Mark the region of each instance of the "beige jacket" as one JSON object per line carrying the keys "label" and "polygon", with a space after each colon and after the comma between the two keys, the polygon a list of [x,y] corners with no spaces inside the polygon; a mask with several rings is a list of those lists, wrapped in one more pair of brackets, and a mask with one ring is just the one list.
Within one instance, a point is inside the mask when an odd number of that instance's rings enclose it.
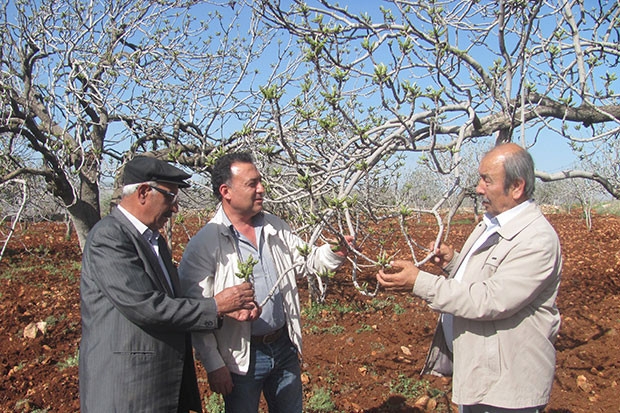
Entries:
{"label": "beige jacket", "polygon": [[[187,244],[179,268],[179,275],[183,297],[211,297],[226,288],[244,282],[241,278],[235,276],[239,263],[233,237],[228,227],[224,223],[224,212],[220,206],[214,218],[202,228]],[[305,245],[304,241],[293,233],[289,225],[279,218],[271,214],[265,213],[264,230],[267,245],[270,249],[279,276],[286,273],[279,285],[282,294],[289,336],[300,354],[302,350],[300,308],[296,278],[325,269],[335,270],[344,262],[344,258],[334,253],[328,244],[313,248],[306,261],[297,248]],[[207,372],[211,372],[226,365],[232,373],[245,375],[248,371],[250,355],[251,322],[238,322],[231,318],[225,317],[221,328],[212,332],[198,332],[192,335],[192,342]]]}
{"label": "beige jacket", "polygon": [[466,241],[461,254],[456,254],[446,269],[451,275],[447,278],[424,272],[419,273],[413,292],[428,302],[430,307],[437,311],[454,314],[454,357],[446,348],[441,325],[438,326],[422,374],[453,375],[453,402],[464,405],[483,404],[506,408],[521,408],[545,405],[549,399],[555,368],[555,342],[560,326],[560,317],[555,301],[559,287],[562,262],[559,240],[555,231],[533,202],[487,240],[470,258],[463,279],[460,283],[452,279],[471,246],[484,230],[485,225],[481,222]]}

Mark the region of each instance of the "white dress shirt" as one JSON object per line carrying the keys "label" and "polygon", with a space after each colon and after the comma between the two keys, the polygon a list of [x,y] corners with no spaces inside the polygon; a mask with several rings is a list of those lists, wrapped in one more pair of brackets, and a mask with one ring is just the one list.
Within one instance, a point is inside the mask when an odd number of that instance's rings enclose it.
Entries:
{"label": "white dress shirt", "polygon": [[128,219],[151,246],[154,252],[157,257],[158,261],[168,283],[172,291],[176,294],[168,272],[166,267],[160,254],[159,249],[158,241],[160,235],[158,231],[153,231],[123,207],[119,205],[117,207]]}

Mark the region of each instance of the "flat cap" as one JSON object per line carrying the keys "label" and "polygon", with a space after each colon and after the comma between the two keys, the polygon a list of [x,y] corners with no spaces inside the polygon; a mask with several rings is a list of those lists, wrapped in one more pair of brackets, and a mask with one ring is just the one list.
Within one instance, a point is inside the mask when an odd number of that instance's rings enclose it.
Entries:
{"label": "flat cap", "polygon": [[125,164],[123,175],[123,185],[126,185],[151,181],[174,184],[181,188],[186,188],[191,185],[184,181],[192,176],[166,162],[152,157],[142,156],[138,156]]}

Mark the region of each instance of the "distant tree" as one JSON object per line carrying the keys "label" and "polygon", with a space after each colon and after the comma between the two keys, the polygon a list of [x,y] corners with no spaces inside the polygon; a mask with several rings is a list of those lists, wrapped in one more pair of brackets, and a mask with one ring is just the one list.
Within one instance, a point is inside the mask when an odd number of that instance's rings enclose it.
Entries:
{"label": "distant tree", "polygon": [[[16,229],[19,220],[28,200],[28,186],[24,180],[16,179],[11,180],[0,183],[0,195],[3,195],[0,199],[0,261]],[[11,206],[7,205],[4,200],[11,200]]]}
{"label": "distant tree", "polygon": [[554,181],[537,183],[535,192],[534,193],[534,198],[539,204],[548,206],[559,212],[570,212],[575,200],[573,196],[570,192],[570,180],[563,180],[559,181]]}

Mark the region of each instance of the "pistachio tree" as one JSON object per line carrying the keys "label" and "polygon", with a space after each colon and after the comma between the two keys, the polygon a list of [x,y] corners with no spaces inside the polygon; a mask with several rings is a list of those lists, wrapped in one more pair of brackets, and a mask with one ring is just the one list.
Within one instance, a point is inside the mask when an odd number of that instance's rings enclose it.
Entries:
{"label": "pistachio tree", "polygon": [[248,10],[227,2],[178,0],[165,2],[104,0],[95,2],[76,0],[45,2],[29,0],[18,0],[0,5],[0,32],[3,38],[0,54],[0,97],[2,106],[0,162],[0,183],[27,176],[45,181],[48,190],[68,211],[82,246],[87,232],[101,218],[100,195],[102,182],[114,179],[114,171],[127,159],[140,152],[151,152],[158,157],[202,169],[215,148],[232,144],[235,140],[224,128],[227,123],[248,117],[254,110],[249,98],[255,73],[249,70],[249,65],[269,43],[268,34],[260,31]]}
{"label": "pistachio tree", "polygon": [[[408,232],[407,223],[429,213],[438,227],[436,240],[446,236],[444,228],[461,202],[474,197],[475,165],[471,156],[500,142],[514,141],[533,151],[554,136],[582,161],[560,171],[539,169],[536,176],[548,181],[578,177],[593,181],[619,199],[618,156],[603,157],[617,142],[620,115],[617,68],[620,51],[618,1],[604,0],[596,2],[560,0],[539,1],[505,0],[494,2],[411,0],[361,1],[296,0],[143,2],[106,0],[100,2],[20,0],[1,6],[0,25],[3,40],[0,62],[2,117],[0,123],[0,183],[28,175],[45,180],[49,192],[62,202],[72,219],[82,242],[87,230],[100,218],[100,184],[113,179],[112,171],[135,154],[146,152],[187,166],[207,189],[210,167],[218,156],[233,149],[253,151],[267,187],[268,209],[286,218],[310,245],[355,233],[359,245],[374,238],[373,247],[350,252],[356,270],[381,265],[395,253],[366,228],[381,220],[395,220],[394,232],[401,233],[415,261],[421,264],[429,257]],[[406,186],[403,166],[420,163],[438,176],[434,190],[414,191]]]}

